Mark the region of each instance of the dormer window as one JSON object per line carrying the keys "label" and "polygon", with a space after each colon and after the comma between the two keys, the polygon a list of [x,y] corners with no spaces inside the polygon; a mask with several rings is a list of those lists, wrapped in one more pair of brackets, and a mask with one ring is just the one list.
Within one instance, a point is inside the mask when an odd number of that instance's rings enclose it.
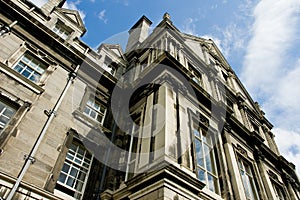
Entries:
{"label": "dormer window", "polygon": [[226,83],[228,80],[228,75],[224,72],[222,70],[222,76]]}
{"label": "dormer window", "polygon": [[58,22],[54,27],[53,29],[52,29],[54,33],[55,33],[65,40],[68,39],[68,38],[70,35],[72,31],[72,30],[61,22]]}
{"label": "dormer window", "polygon": [[103,68],[110,73],[110,74],[114,76],[116,72],[116,67],[117,69],[115,62],[114,64],[110,58],[106,56],[103,64]]}

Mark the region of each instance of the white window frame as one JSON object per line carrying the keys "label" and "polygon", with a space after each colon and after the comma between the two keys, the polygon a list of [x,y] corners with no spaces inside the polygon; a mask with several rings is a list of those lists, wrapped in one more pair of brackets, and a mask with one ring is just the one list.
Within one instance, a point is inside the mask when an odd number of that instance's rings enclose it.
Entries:
{"label": "white window frame", "polygon": [[[197,176],[199,180],[206,184],[206,188],[215,193],[216,194],[220,195],[220,186],[215,154],[214,149],[214,137],[207,132],[209,131],[206,131],[195,122],[193,122],[192,130],[193,132],[194,141],[195,163],[196,168]],[[212,168],[208,170],[208,159],[209,159],[211,163],[210,167]],[[209,177],[212,177],[215,182],[211,183],[211,180],[209,180]],[[201,175],[205,177],[200,178],[200,174],[201,170],[204,173]],[[199,147],[200,149],[198,151],[198,147],[197,143],[198,141],[200,145]],[[201,159],[203,164],[199,164]],[[207,147],[210,151],[205,150]],[[208,137],[210,141],[207,140]],[[209,156],[209,158],[206,157]]]}
{"label": "white window frame", "polygon": [[[92,97],[92,95],[87,101],[83,109],[83,113],[87,116],[94,120],[98,122],[102,125],[103,124],[106,113],[107,108],[106,107],[103,103],[101,103],[96,97]],[[98,120],[98,116],[100,116],[102,117],[101,121]]]}
{"label": "white window frame", "polygon": [[[70,190],[74,191],[74,198],[77,199],[82,199],[85,189],[91,168],[93,160],[93,155],[78,142],[74,140],[73,141],[68,151],[66,157],[58,179],[56,184],[59,184]],[[74,179],[73,187],[66,183],[70,179]],[[82,182],[82,186],[80,190],[76,189],[76,186],[78,182]],[[85,173],[85,175],[84,180],[79,180],[79,176],[84,173]],[[74,175],[70,174],[75,171],[71,170],[78,170],[76,174]],[[78,153],[80,148],[83,153],[83,154]],[[61,179],[59,178],[64,175],[65,179]],[[70,167],[68,168],[63,168],[68,165]],[[88,154],[90,158],[87,157]]]}
{"label": "white window frame", "polygon": [[[25,52],[18,61],[12,68],[18,73],[20,74],[27,79],[33,81],[31,82],[37,83],[39,82],[43,74],[44,74],[48,67],[46,64],[39,59],[28,52]],[[38,77],[36,78],[33,77]]]}
{"label": "white window frame", "polygon": [[240,156],[239,155],[237,159],[239,171],[243,186],[244,186],[245,194],[247,200],[260,200],[257,189],[257,185],[255,182],[255,178],[253,174],[253,169],[251,164]]}
{"label": "white window frame", "polygon": [[133,125],[131,130],[129,131],[131,132],[130,139],[130,144],[128,152],[127,164],[126,169],[125,181],[126,181],[131,178],[135,175],[135,170],[137,166],[137,154],[139,150],[140,139],[141,129],[142,112],[138,112],[134,114],[136,116],[133,121]]}
{"label": "white window frame", "polygon": [[276,200],[283,200],[287,199],[285,197],[284,188],[274,181],[271,181],[273,189],[274,189],[275,197],[276,195]]}
{"label": "white window frame", "polygon": [[[14,116],[16,113],[18,109],[10,105],[9,102],[7,102],[1,98],[0,99],[0,106],[1,104],[0,111],[0,135],[10,121]],[[8,119],[6,122],[3,122],[2,120],[3,118]],[[11,116],[8,115],[7,112],[12,112]]]}
{"label": "white window frame", "polygon": [[52,30],[55,33],[63,39],[66,40],[69,38],[72,32],[72,31],[67,29],[69,28],[67,27],[61,23],[56,23]]}

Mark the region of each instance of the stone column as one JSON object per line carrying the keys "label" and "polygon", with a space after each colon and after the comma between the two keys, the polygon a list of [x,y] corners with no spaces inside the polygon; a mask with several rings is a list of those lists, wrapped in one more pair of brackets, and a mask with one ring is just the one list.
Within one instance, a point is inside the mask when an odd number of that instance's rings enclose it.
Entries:
{"label": "stone column", "polygon": [[222,172],[221,171],[223,179],[224,189],[223,193],[226,199],[230,200],[234,200],[233,190],[232,187],[230,179],[229,170],[229,168],[226,159],[226,155],[225,151],[223,147],[223,142],[225,146],[225,144],[228,143],[228,142],[226,138],[230,137],[227,135],[230,135],[231,129],[230,125],[226,123],[224,126],[224,129],[222,133],[221,134],[223,135],[219,135],[218,142],[219,140],[220,150],[220,157],[221,157],[220,161]]}
{"label": "stone column", "polygon": [[294,181],[289,175],[285,174],[284,181],[285,179],[287,189],[291,200],[298,200],[297,196],[296,195],[292,186],[292,185]]}
{"label": "stone column", "polygon": [[250,123],[246,114],[246,111],[245,111],[247,108],[244,101],[239,101],[238,103],[238,107],[241,114],[244,125],[244,126],[250,130]]}
{"label": "stone column", "polygon": [[[261,198],[266,200],[273,199],[272,194],[271,196],[271,192],[268,187],[273,187],[268,183],[268,177],[266,173],[266,170],[263,163],[265,158],[261,151],[257,149],[254,151],[254,155],[257,165],[259,174],[257,174],[257,181],[259,185],[260,190],[259,191],[259,195]],[[267,188],[267,191],[266,189]]]}
{"label": "stone column", "polygon": [[231,185],[234,192],[234,198],[231,199],[245,199],[245,193],[244,189],[243,184],[240,178],[240,173],[235,154],[232,144],[230,140],[230,136],[226,134],[226,139],[224,142],[224,146],[223,144],[226,159],[227,159],[230,184]]}

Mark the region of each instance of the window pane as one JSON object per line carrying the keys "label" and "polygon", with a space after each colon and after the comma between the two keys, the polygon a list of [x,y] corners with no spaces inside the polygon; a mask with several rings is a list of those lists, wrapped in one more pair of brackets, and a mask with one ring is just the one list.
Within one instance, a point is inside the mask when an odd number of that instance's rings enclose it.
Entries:
{"label": "window pane", "polygon": [[78,178],[78,180],[84,181],[86,174],[84,172],[80,172]]}
{"label": "window pane", "polygon": [[207,135],[205,131],[202,131],[202,138],[203,142],[207,143]]}
{"label": "window pane", "polygon": [[195,142],[196,153],[197,163],[198,165],[204,167],[204,159],[203,154],[202,145],[200,141],[196,139]]}
{"label": "window pane", "polygon": [[253,199],[257,199],[256,187],[253,179],[249,177],[248,177],[250,184],[250,193]]}
{"label": "window pane", "polygon": [[45,65],[38,59],[34,57],[29,54],[25,54],[13,68],[13,69],[21,74],[25,77],[29,79],[34,82],[38,82],[38,81],[40,77],[42,73],[43,75],[45,68],[46,70],[46,65]]}
{"label": "window pane", "polygon": [[16,108],[14,108],[9,104],[5,101],[1,99],[0,100],[0,129],[1,129],[0,131],[2,131],[9,122],[11,118],[12,118],[16,111]]}
{"label": "window pane", "polygon": [[[78,152],[77,152],[79,155],[82,155],[82,156],[80,156],[81,158],[84,158],[82,157],[83,156],[85,151],[80,147],[78,148]],[[79,157],[79,156],[78,157]]]}
{"label": "window pane", "polygon": [[70,31],[67,30],[67,27],[62,24],[56,24],[54,28],[52,29],[53,31],[54,32],[58,35],[64,39],[68,39],[66,38],[70,35]]}
{"label": "window pane", "polygon": [[[89,154],[85,148],[78,143],[74,141],[70,146],[67,155],[66,159],[61,171],[60,176],[58,180],[59,183],[67,186],[72,188],[72,192],[73,194],[75,189],[77,195],[82,196],[82,192],[85,181],[87,181],[87,175],[92,161],[92,157],[90,153]],[[74,158],[70,161],[69,158]],[[72,196],[75,197],[75,194]]]}
{"label": "window pane", "polygon": [[3,113],[5,116],[10,117],[15,113],[15,110],[12,109],[7,107]]}
{"label": "window pane", "polygon": [[74,177],[76,177],[78,170],[74,168],[72,168],[70,172],[70,175]]}
{"label": "window pane", "polygon": [[70,166],[66,163],[64,163],[62,170],[62,171],[67,173],[69,170]]}
{"label": "window pane", "polygon": [[29,78],[31,74],[32,70],[27,68],[22,72],[22,75],[27,78]]}
{"label": "window pane", "polygon": [[253,199],[254,200],[258,199],[256,187],[255,182],[252,176],[251,167],[249,164],[239,158],[238,160],[238,164],[240,169],[240,172],[244,188],[246,197],[249,199]]}
{"label": "window pane", "polygon": [[205,171],[200,168],[198,168],[198,176],[199,180],[205,183],[206,183]]}
{"label": "window pane", "polygon": [[7,124],[9,120],[10,119],[5,116],[1,115],[0,118],[0,122],[4,124]]}
{"label": "window pane", "polygon": [[96,117],[96,112],[95,111],[91,111],[90,116],[95,119]]}
{"label": "window pane", "polygon": [[97,117],[97,121],[102,122],[102,116],[98,114]]}
{"label": "window pane", "polygon": [[206,169],[211,172],[212,172],[212,160],[210,156],[210,148],[206,145],[204,145],[204,150],[206,165]]}
{"label": "window pane", "polygon": [[74,185],[74,180],[76,179],[69,177],[68,178],[66,184],[71,187]]}
{"label": "window pane", "polygon": [[194,129],[194,135],[198,137],[200,137],[200,134],[198,130],[196,129]]}
{"label": "window pane", "polygon": [[83,186],[83,182],[79,181],[76,183],[76,185],[75,189],[78,191],[81,191]]}
{"label": "window pane", "polygon": [[60,182],[64,183],[66,179],[67,176],[65,174],[61,173],[59,177],[59,182]]}
{"label": "window pane", "polygon": [[20,73],[24,68],[24,64],[22,63],[17,64],[14,68],[14,70],[15,70]]}
{"label": "window pane", "polygon": [[73,143],[72,145],[71,143],[70,150],[71,150],[75,152],[77,148],[77,146]]}
{"label": "window pane", "polygon": [[211,175],[209,173],[208,175],[208,186],[211,191],[216,192],[218,190],[217,179]]}
{"label": "window pane", "polygon": [[85,113],[89,115],[90,111],[90,108],[86,107],[85,106],[84,113]]}
{"label": "window pane", "polygon": [[96,97],[90,97],[92,98],[88,100],[85,108],[84,109],[83,113],[89,116],[93,119],[97,120],[98,122],[102,123],[106,109],[102,104],[95,99],[94,98]]}
{"label": "window pane", "polygon": [[197,123],[193,123],[193,133],[195,136],[195,150],[197,166],[197,171],[199,180],[205,183],[207,188],[208,189],[213,192],[217,194],[220,194],[219,187],[219,183],[218,176],[216,168],[216,162],[214,154],[215,152],[212,145],[213,143],[213,138],[207,134],[207,132],[199,127],[197,127]]}

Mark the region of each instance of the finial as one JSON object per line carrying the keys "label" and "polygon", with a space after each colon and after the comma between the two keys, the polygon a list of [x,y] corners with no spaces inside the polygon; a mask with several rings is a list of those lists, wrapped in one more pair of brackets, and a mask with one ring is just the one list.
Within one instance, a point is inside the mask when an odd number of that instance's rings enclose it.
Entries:
{"label": "finial", "polygon": [[166,20],[170,20],[170,16],[169,13],[166,12],[163,16],[163,19]]}

